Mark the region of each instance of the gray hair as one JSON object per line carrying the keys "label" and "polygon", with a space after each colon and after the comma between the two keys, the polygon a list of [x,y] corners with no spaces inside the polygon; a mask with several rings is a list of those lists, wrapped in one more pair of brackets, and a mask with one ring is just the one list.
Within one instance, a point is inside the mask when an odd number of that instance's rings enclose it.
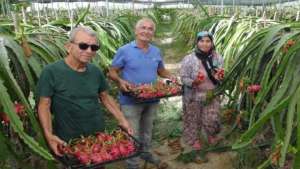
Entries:
{"label": "gray hair", "polygon": [[138,20],[135,26],[135,30],[136,29],[141,26],[144,22],[151,22],[152,23],[154,27],[153,27],[155,32],[156,28],[156,26],[153,20],[149,18],[143,18],[139,20]]}
{"label": "gray hair", "polygon": [[87,33],[89,36],[96,37],[98,43],[99,43],[98,36],[97,38],[97,33],[91,28],[87,26],[79,26],[71,30],[71,32],[69,34],[69,42],[74,42],[75,38],[76,38],[76,34],[81,31]]}

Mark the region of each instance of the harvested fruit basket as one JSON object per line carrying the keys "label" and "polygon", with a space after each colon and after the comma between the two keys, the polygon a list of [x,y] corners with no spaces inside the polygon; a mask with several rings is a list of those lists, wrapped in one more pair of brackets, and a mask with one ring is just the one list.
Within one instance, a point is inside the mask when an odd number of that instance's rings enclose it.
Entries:
{"label": "harvested fruit basket", "polygon": [[177,83],[174,83],[170,81],[162,82],[163,81],[158,81],[154,84],[149,84],[137,85],[133,86],[131,91],[129,92],[123,93],[123,94],[131,96],[135,98],[137,100],[136,101],[140,102],[164,98],[181,95],[182,93],[182,86]]}
{"label": "harvested fruit basket", "polygon": [[111,134],[101,133],[97,133],[94,135],[80,138],[72,140],[68,145],[61,148],[61,152],[65,155],[57,159],[62,163],[69,169],[96,169],[105,165],[118,161],[138,156],[140,154],[141,146],[139,142],[135,138],[129,134],[122,128],[120,130],[116,130]]}

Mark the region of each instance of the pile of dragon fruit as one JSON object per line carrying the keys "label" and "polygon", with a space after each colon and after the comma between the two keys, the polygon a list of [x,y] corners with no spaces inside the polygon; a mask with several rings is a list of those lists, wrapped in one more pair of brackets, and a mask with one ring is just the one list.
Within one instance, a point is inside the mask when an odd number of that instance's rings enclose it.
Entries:
{"label": "pile of dragon fruit", "polygon": [[96,164],[102,164],[110,161],[117,160],[123,158],[123,159],[133,154],[137,151],[137,148],[133,141],[123,132],[120,130],[116,130],[112,134],[100,133],[100,132],[93,136],[83,137],[82,138],[70,141],[70,144],[59,149],[64,155],[72,158],[76,158],[80,163],[85,165]]}
{"label": "pile of dragon fruit", "polygon": [[181,86],[175,83],[172,83],[168,84],[161,81],[158,81],[154,84],[145,84],[141,85],[133,86],[132,91],[132,95],[138,99],[142,99],[143,100],[159,98],[173,96],[181,94]]}

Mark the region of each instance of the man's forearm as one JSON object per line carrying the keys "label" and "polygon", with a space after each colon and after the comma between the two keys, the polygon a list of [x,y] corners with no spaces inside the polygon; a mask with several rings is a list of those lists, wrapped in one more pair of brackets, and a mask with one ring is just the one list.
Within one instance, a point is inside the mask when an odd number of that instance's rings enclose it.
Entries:
{"label": "man's forearm", "polygon": [[109,77],[109,78],[118,83],[120,82],[121,78],[119,76],[118,71],[114,68],[110,68],[108,73]]}
{"label": "man's forearm", "polygon": [[50,135],[52,135],[53,131],[52,130],[52,122],[50,110],[50,100],[49,100],[46,98],[41,98],[39,104],[38,109],[38,113],[39,119],[45,135],[46,137]]}
{"label": "man's forearm", "polygon": [[163,69],[158,70],[158,75],[163,78],[167,78],[171,79],[173,76],[168,70],[163,68]]}
{"label": "man's forearm", "polygon": [[52,129],[52,122],[51,115],[50,111],[51,99],[46,97],[41,97],[39,102],[38,109],[38,114],[41,125],[44,131],[44,134],[49,146],[54,153],[59,156],[62,156],[61,152],[59,150],[59,146],[62,145],[66,144],[65,142],[53,134]]}
{"label": "man's forearm", "polygon": [[103,94],[100,94],[100,99],[102,103],[109,111],[109,112],[113,114],[116,119],[120,122],[124,120],[125,118],[123,114],[120,110],[119,107],[113,98],[106,93],[105,94],[101,93]]}

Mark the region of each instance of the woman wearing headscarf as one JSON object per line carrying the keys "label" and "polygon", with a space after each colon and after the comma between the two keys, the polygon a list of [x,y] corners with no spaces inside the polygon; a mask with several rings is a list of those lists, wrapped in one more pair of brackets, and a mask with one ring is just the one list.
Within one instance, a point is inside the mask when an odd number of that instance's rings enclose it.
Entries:
{"label": "woman wearing headscarf", "polygon": [[192,53],[184,57],[181,64],[180,76],[184,87],[183,102],[183,138],[186,143],[197,150],[201,149],[201,142],[198,135],[201,129],[206,133],[209,144],[215,144],[219,139],[217,136],[220,130],[220,119],[219,115],[220,103],[218,98],[215,98],[208,103],[207,100],[212,90],[219,84],[223,77],[220,73],[223,69],[223,58],[217,53],[216,53],[213,41],[213,37],[211,33],[204,31],[197,34],[195,49]]}

